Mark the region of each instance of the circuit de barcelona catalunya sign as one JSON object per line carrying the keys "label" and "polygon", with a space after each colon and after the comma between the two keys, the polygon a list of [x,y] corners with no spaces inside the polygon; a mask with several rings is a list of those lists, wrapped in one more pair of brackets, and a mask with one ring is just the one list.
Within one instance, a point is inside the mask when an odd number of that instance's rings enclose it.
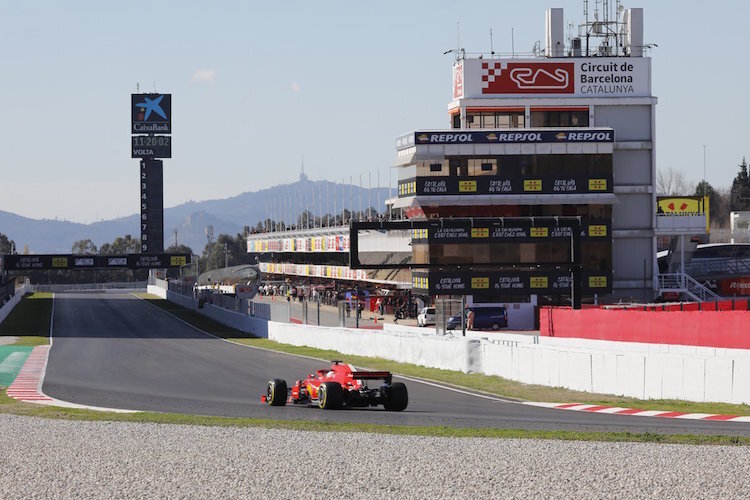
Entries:
{"label": "circuit de barcelona catalunya sign", "polygon": [[453,68],[453,99],[520,95],[525,94],[541,94],[582,97],[586,96],[607,97],[647,97],[651,95],[651,58],[631,57],[625,58],[597,57],[593,58],[521,59],[468,59],[457,61]]}

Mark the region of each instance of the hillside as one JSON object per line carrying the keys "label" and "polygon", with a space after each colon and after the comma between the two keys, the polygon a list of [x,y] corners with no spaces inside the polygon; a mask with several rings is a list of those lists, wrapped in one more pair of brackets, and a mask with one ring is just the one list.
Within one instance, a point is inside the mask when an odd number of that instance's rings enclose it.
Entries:
{"label": "hillside", "polygon": [[[269,216],[276,220],[289,220],[289,213],[295,219],[307,207],[315,216],[333,212],[340,213],[344,208],[356,211],[367,210],[368,196],[373,208],[377,209],[378,190],[339,184],[327,181],[311,181],[303,179],[294,183],[276,186],[256,192],[246,192],[230,198],[187,203],[164,209],[165,248],[175,243],[175,227],[178,243],[188,245],[197,253],[201,253],[207,241],[206,226],[213,225],[214,237],[220,234],[236,234],[242,232],[244,226],[254,227]],[[74,242],[90,238],[98,247],[128,233],[139,238],[138,214],[115,219],[87,224],[46,219],[32,219],[8,212],[0,211],[0,231],[16,243],[19,253],[27,246],[30,253],[69,253]],[[388,188],[380,188],[380,211],[384,210],[384,203],[389,194]],[[273,216],[274,212],[282,215]]]}

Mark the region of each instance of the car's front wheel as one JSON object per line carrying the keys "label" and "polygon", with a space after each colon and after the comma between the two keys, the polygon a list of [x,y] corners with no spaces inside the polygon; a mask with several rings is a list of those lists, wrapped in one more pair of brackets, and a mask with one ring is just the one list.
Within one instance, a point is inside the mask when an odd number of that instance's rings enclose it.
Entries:
{"label": "car's front wheel", "polygon": [[266,396],[266,404],[273,406],[282,406],[286,405],[288,392],[285,380],[281,379],[273,379],[268,382]]}
{"label": "car's front wheel", "polygon": [[342,407],[344,395],[342,386],[336,382],[325,382],[320,384],[318,391],[318,397],[319,407],[322,409],[338,409]]}

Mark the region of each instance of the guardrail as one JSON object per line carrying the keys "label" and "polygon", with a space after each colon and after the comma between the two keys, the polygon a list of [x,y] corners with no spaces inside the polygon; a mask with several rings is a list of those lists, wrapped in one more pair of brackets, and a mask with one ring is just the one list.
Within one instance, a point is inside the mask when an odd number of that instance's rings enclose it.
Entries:
{"label": "guardrail", "polygon": [[106,290],[111,289],[115,290],[132,289],[146,289],[148,282],[137,282],[103,283],[77,284],[41,284],[31,285],[34,292],[52,292],[79,291]]}
{"label": "guardrail", "polygon": [[658,283],[660,293],[669,292],[684,293],[688,294],[691,298],[699,302],[714,301],[722,300],[722,297],[718,295],[706,287],[686,273],[666,273],[658,275]]}

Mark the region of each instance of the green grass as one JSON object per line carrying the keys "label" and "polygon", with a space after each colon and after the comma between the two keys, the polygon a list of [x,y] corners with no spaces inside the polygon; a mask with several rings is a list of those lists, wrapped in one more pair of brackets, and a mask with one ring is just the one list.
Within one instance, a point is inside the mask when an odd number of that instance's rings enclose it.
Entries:
{"label": "green grass", "polygon": [[[426,427],[308,421],[217,417],[162,413],[142,412],[128,414],[56,407],[19,402],[7,396],[4,390],[0,390],[0,413],[69,420],[108,421],[235,427],[256,427],[329,432],[358,432],[464,438],[468,437],[573,440],[616,442],[640,442],[707,445],[739,445],[750,446],[750,437],[637,433],[577,432],[573,431],[536,431],[516,429],[480,429],[434,426]],[[364,367],[389,370],[401,374],[469,388],[506,397],[529,400],[565,402],[586,402],[622,406],[708,413],[750,414],[750,408],[744,405],[702,404],[679,401],[645,401],[584,393],[540,386],[532,386],[485,375],[472,375],[421,367],[374,358],[344,355],[338,352],[279,344],[266,339],[248,338],[247,334],[227,327],[196,313],[154,296],[137,294],[142,298],[209,333],[251,346],[326,360],[337,358]]]}
{"label": "green grass", "polygon": [[0,325],[0,336],[7,336],[18,337],[17,341],[10,345],[27,346],[45,345],[49,343],[49,333],[53,299],[51,293],[38,292],[24,296],[4,321]]}

